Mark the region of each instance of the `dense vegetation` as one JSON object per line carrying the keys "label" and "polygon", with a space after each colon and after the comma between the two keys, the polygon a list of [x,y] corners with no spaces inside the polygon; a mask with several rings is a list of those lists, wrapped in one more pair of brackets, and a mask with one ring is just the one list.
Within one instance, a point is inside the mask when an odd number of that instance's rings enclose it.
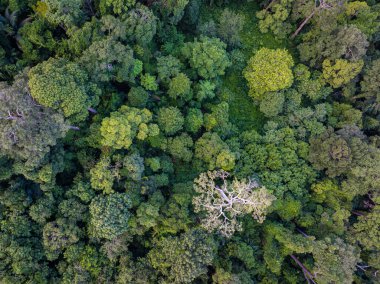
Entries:
{"label": "dense vegetation", "polygon": [[24,283],[301,283],[380,283],[380,4],[375,0],[142,0],[0,0],[0,282],[5,284]]}

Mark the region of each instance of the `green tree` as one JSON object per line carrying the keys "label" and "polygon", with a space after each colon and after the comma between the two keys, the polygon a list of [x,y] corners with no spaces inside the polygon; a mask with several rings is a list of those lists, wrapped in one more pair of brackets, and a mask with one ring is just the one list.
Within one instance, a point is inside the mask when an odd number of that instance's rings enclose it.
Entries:
{"label": "green tree", "polygon": [[284,38],[290,34],[292,27],[292,25],[287,21],[291,13],[292,5],[293,0],[282,0],[278,1],[271,1],[266,8],[256,13],[256,16],[259,20],[259,26],[260,32],[265,33],[272,32],[276,37],[280,38]]}
{"label": "green tree", "polygon": [[206,79],[210,79],[225,74],[225,69],[229,67],[231,64],[226,51],[226,45],[217,38],[210,38],[201,36],[200,39],[193,42],[189,42],[182,48],[182,52],[184,56],[189,62],[190,66],[196,70],[199,76]]}
{"label": "green tree", "polygon": [[90,215],[90,220],[89,227],[91,232],[94,237],[98,238],[102,238],[106,239],[111,240],[124,233],[128,230],[128,221],[131,215],[129,209],[131,206],[131,201],[129,196],[125,193],[115,193],[105,196],[98,196],[93,199],[89,207]]}
{"label": "green tree", "polygon": [[380,251],[380,233],[379,229],[380,223],[380,210],[379,203],[380,199],[378,195],[372,198],[375,204],[371,211],[365,215],[359,216],[357,222],[353,224],[349,231],[350,239],[353,243],[358,243],[363,246],[365,250],[372,251]]}
{"label": "green tree", "polygon": [[168,107],[164,108],[160,108],[158,112],[158,119],[157,117],[158,124],[160,128],[164,133],[168,135],[172,135],[174,134],[183,128],[184,120],[184,118],[180,110],[176,107]]}
{"label": "green tree", "polygon": [[327,169],[327,173],[330,177],[334,177],[340,175],[344,173],[351,167],[352,163],[353,155],[352,150],[348,141],[341,136],[338,135],[330,128],[321,135],[310,140],[310,151],[309,158],[315,168],[319,170]]}
{"label": "green tree", "polygon": [[189,78],[184,74],[183,73],[179,73],[179,74],[170,80],[168,94],[170,98],[176,99],[177,97],[186,99],[190,93],[191,89],[191,82]]}
{"label": "green tree", "polygon": [[195,158],[199,159],[205,162],[209,170],[213,170],[217,168],[222,169],[228,171],[233,169],[235,165],[235,161],[236,157],[234,153],[230,149],[226,143],[215,133],[211,132],[207,132],[195,142]]}
{"label": "green tree", "polygon": [[67,220],[61,218],[54,221],[46,224],[43,229],[43,242],[45,250],[46,255],[49,260],[53,260],[57,259],[64,249],[73,244],[79,241],[82,232],[79,227]]}
{"label": "green tree", "polygon": [[334,88],[338,88],[347,83],[354,78],[359,74],[363,66],[363,61],[359,60],[360,61],[350,63],[349,61],[342,59],[337,59],[334,63],[329,60],[323,61],[323,76],[326,81]]}
{"label": "green tree", "polygon": [[66,29],[78,24],[83,18],[84,14],[82,10],[83,2],[79,0],[47,0],[45,1],[40,1],[36,4],[43,8],[39,11],[44,11],[43,16],[51,23],[55,25],[64,25]]}
{"label": "green tree", "polygon": [[50,58],[50,59],[33,67],[28,73],[29,79],[28,83],[32,97],[41,105],[55,109],[62,110],[64,115],[74,121],[83,121],[88,115],[88,108],[92,107],[97,105],[100,91],[96,85],[90,81],[87,73],[80,68],[78,64],[70,62],[65,59],[60,59]]}
{"label": "green tree", "polygon": [[182,65],[179,59],[171,55],[167,55],[169,56],[162,56],[157,58],[157,68],[158,78],[163,81],[166,82],[171,78],[176,76],[179,75]]}
{"label": "green tree", "polygon": [[156,79],[156,77],[147,73],[145,74],[141,74],[140,78],[141,80],[141,85],[148,91],[157,91],[158,89],[158,85]]}
{"label": "green tree", "polygon": [[144,140],[149,137],[158,135],[159,133],[158,125],[150,123],[152,119],[152,113],[147,109],[138,109],[124,105],[117,111],[111,113],[110,117],[104,118],[100,128],[100,132],[102,137],[101,142],[102,145],[111,147],[115,149],[127,149],[131,146],[134,139]]}
{"label": "green tree", "polygon": [[199,131],[203,124],[203,114],[201,110],[196,108],[190,108],[185,118],[185,126],[186,130],[192,133],[196,133]]}
{"label": "green tree", "polygon": [[124,22],[126,26],[126,30],[127,36],[129,41],[135,42],[140,45],[144,46],[150,43],[156,33],[157,19],[151,10],[144,5],[138,4],[134,9],[128,12],[126,18]]}
{"label": "green tree", "polygon": [[218,34],[224,42],[231,46],[239,46],[241,41],[240,37],[240,33],[242,32],[245,21],[244,16],[240,14],[234,12],[227,8],[223,10],[223,11],[219,18],[217,30]]}
{"label": "green tree", "polygon": [[193,147],[193,141],[191,137],[187,134],[186,133],[182,133],[182,134],[173,138],[168,138],[168,140],[167,151],[175,158],[177,158],[186,162],[190,162],[193,156],[192,145]]}
{"label": "green tree", "polygon": [[177,237],[168,237],[158,241],[154,248],[148,253],[148,258],[153,267],[159,271],[163,275],[172,283],[190,283],[198,277],[206,273],[207,273],[207,266],[210,265],[214,257],[215,244],[211,237],[201,230],[197,229],[193,229]]}
{"label": "green tree", "polygon": [[145,107],[149,99],[149,95],[147,91],[144,90],[144,88],[140,87],[132,87],[128,93],[128,101],[129,103],[132,107],[143,108]]}
{"label": "green tree", "polygon": [[317,241],[313,250],[313,257],[315,262],[313,271],[316,276],[315,278],[318,283],[340,283],[345,282],[352,283],[354,279],[353,273],[357,270],[356,265],[360,260],[358,250],[354,246],[347,244],[341,239],[338,238],[334,240],[327,238],[323,241]]}
{"label": "green tree", "polygon": [[113,189],[112,189],[114,181],[118,174],[118,173],[117,169],[116,169],[111,166],[111,162],[109,158],[107,157],[102,157],[90,171],[90,179],[92,188],[96,190],[101,190],[105,193],[108,194],[113,193]]}
{"label": "green tree", "polygon": [[307,143],[301,140],[297,139],[297,134],[295,130],[289,127],[280,128],[277,124],[268,123],[265,127],[265,131],[262,136],[255,131],[243,132],[240,137],[242,147],[241,154],[237,168],[238,178],[250,177],[252,173],[256,173],[262,184],[267,188],[273,192],[277,199],[282,200],[286,191],[300,198],[308,192],[305,189],[316,179],[316,172],[310,165],[307,159],[308,157],[309,147]]}
{"label": "green tree", "polygon": [[293,82],[293,76],[291,68],[294,64],[292,57],[287,50],[281,49],[277,49],[273,50],[265,48],[261,48],[249,61],[248,64],[243,73],[244,76],[248,82],[250,90],[249,94],[254,98],[259,99],[267,92],[272,91],[276,91],[290,87]]}
{"label": "green tree", "polygon": [[105,15],[111,13],[118,15],[120,15],[124,13],[129,9],[135,5],[136,1],[134,0],[100,0],[98,6],[99,4],[99,9],[102,15]]}
{"label": "green tree", "polygon": [[1,154],[21,162],[27,167],[34,168],[40,166],[44,163],[52,147],[57,144],[59,139],[64,137],[69,128],[65,121],[63,116],[50,108],[37,105],[29,94],[29,89],[27,85],[27,81],[24,75],[19,75],[10,87],[6,82],[0,83],[0,148]]}
{"label": "green tree", "polygon": [[260,103],[260,111],[266,115],[264,116],[270,117],[274,117],[281,113],[282,111],[285,100],[285,96],[280,92],[268,92],[262,99]]}
{"label": "green tree", "polygon": [[141,73],[142,69],[142,62],[133,58],[133,51],[127,46],[110,38],[106,38],[106,39],[94,42],[88,49],[83,52],[83,56],[80,58],[80,62],[92,78],[94,82],[107,82],[112,81],[123,82],[127,81],[134,82],[135,77]]}
{"label": "green tree", "polygon": [[[360,84],[361,84],[361,93],[354,98],[361,107],[366,111],[374,114],[378,114],[380,110],[380,96],[378,91],[380,87],[380,59],[378,59],[373,61],[369,67],[365,69],[365,73],[364,74],[363,79]],[[364,97],[364,102],[359,102],[363,99]]]}

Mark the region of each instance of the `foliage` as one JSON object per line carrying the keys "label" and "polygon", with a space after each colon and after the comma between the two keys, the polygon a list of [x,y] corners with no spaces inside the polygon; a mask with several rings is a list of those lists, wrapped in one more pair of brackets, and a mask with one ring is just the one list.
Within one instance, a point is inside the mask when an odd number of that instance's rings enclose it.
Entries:
{"label": "foliage", "polygon": [[134,139],[145,140],[147,137],[159,135],[159,130],[157,125],[149,122],[152,120],[152,113],[147,109],[142,109],[142,110],[124,105],[118,111],[111,113],[110,117],[103,119],[100,131],[102,136],[101,145],[112,147],[116,149],[121,149],[123,148],[128,149],[131,145]]}
{"label": "foliage", "polygon": [[128,228],[128,221],[130,217],[129,209],[131,205],[130,197],[125,193],[115,193],[105,196],[98,196],[93,199],[89,207],[90,215],[90,229],[93,236],[99,238],[103,238],[111,240],[120,235],[126,232]]}
{"label": "foliage", "polygon": [[[161,273],[170,281],[173,283],[190,283],[199,276],[207,272],[207,265],[210,265],[214,256],[214,249],[215,245],[212,239],[203,231],[198,229],[194,229],[177,237],[171,237],[165,238],[158,242],[156,246],[148,255],[150,261],[153,267],[157,269]],[[184,256],[183,251],[187,252]]]}
{"label": "foliage", "polygon": [[50,58],[50,59],[31,68],[28,73],[29,79],[28,83],[32,97],[41,105],[55,109],[62,110],[64,115],[74,121],[83,121],[88,115],[88,108],[92,107],[97,105],[100,92],[96,84],[91,82],[87,73],[76,63],[70,62],[65,59],[58,59]]}
{"label": "foliage", "polygon": [[231,151],[226,143],[222,141],[220,137],[216,133],[210,132],[206,132],[203,136],[198,139],[195,144],[195,157],[205,162],[209,170],[213,170],[217,168],[222,169],[227,171],[233,169],[235,165],[235,154]]}
{"label": "foliage", "polygon": [[20,162],[25,163],[25,167],[37,167],[43,164],[52,147],[55,146],[60,138],[64,137],[68,130],[68,126],[65,121],[63,116],[49,108],[37,105],[33,99],[29,96],[29,90],[25,76],[19,76],[11,86],[4,82],[0,86],[0,128],[1,132],[0,147],[1,153]]}
{"label": "foliage", "polygon": [[334,88],[338,88],[347,83],[352,79],[359,74],[363,66],[363,61],[359,61],[354,63],[351,63],[346,60],[341,59],[337,59],[333,64],[330,60],[325,60],[323,63],[323,76],[326,81]]}
{"label": "foliage", "polygon": [[380,167],[379,70],[379,5],[375,0],[361,1],[324,0],[316,1],[291,0],[241,1],[164,0],[160,1],[110,0],[0,0],[0,170],[0,283],[224,283],[378,283],[380,267],[379,211]]}
{"label": "foliage", "polygon": [[265,93],[271,91],[276,91],[290,87],[293,82],[293,76],[291,68],[294,64],[292,57],[286,50],[277,49],[273,50],[265,48],[262,48],[252,57],[250,59],[247,66],[244,70],[243,74],[247,81],[250,89],[250,95],[254,98],[258,99],[262,98]]}
{"label": "foliage", "polygon": [[160,128],[164,133],[168,135],[172,135],[174,134],[183,128],[184,120],[184,118],[179,109],[175,107],[169,107],[165,108],[161,108],[158,113],[158,124]]}
{"label": "foliage", "polygon": [[[230,238],[236,230],[242,230],[241,225],[237,220],[238,216],[244,214],[252,214],[252,217],[261,223],[265,220],[265,214],[267,209],[275,198],[263,187],[260,187],[256,180],[245,180],[239,181],[235,178],[230,184],[227,180],[229,174],[222,170],[203,173],[195,180],[194,189],[199,195],[193,198],[193,202],[196,212],[205,211],[205,216],[202,220],[202,226],[210,232],[217,230],[223,235]],[[221,187],[217,183],[218,178],[222,181]]]}
{"label": "foliage", "polygon": [[182,52],[184,56],[189,62],[190,66],[196,70],[199,76],[205,79],[209,79],[217,77],[219,75],[225,75],[225,69],[231,65],[225,49],[226,49],[226,44],[216,38],[200,37],[199,39],[193,42],[189,42],[183,47]]}

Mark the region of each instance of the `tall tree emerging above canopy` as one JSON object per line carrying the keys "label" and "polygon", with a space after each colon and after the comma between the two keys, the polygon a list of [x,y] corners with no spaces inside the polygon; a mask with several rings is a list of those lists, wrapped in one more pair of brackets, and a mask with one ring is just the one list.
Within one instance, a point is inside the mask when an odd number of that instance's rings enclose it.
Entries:
{"label": "tall tree emerging above canopy", "polygon": [[254,98],[259,99],[267,92],[272,91],[276,91],[290,87],[293,82],[293,74],[291,68],[294,64],[292,57],[286,49],[277,49],[273,50],[265,48],[261,48],[249,61],[248,64],[243,73],[244,76],[248,82],[248,85],[250,89],[249,94]]}
{"label": "tall tree emerging above canopy", "polygon": [[33,167],[38,166],[45,156],[50,150],[50,148],[56,144],[58,139],[64,137],[69,127],[65,123],[63,115],[49,108],[37,104],[30,95],[25,76],[18,76],[11,87],[4,82],[0,83],[0,152],[27,164],[25,165]]}
{"label": "tall tree emerging above canopy", "polygon": [[[260,223],[264,222],[267,209],[275,199],[264,187],[260,187],[257,181],[248,179],[239,181],[235,179],[231,182],[227,181],[229,174],[222,170],[203,173],[195,180],[194,189],[199,195],[193,198],[193,202],[196,212],[205,212],[205,216],[202,220],[202,226],[210,232],[217,230],[225,237],[231,237],[236,230],[241,230],[241,225],[237,219],[239,215],[249,214]],[[220,179],[221,185],[218,184]]]}
{"label": "tall tree emerging above canopy", "polygon": [[50,59],[35,66],[29,72],[29,86],[32,97],[40,104],[50,108],[62,110],[65,117],[67,117],[72,121],[84,121],[88,115],[88,109],[97,105],[98,101],[98,97],[100,94],[100,90],[97,85],[91,82],[87,73],[80,68],[78,64],[70,62],[65,59],[60,59],[50,58]]}

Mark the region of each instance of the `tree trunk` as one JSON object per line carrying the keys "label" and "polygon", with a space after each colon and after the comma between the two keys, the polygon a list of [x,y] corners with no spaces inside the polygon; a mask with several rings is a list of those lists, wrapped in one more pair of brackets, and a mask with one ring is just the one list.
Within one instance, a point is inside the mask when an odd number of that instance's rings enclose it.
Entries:
{"label": "tree trunk", "polygon": [[316,11],[316,9],[314,9],[312,13],[304,20],[294,33],[292,34],[291,39],[294,39],[299,33],[306,24],[314,15]]}
{"label": "tree trunk", "polygon": [[292,254],[290,255],[293,260],[301,267],[305,275],[307,275],[308,279],[309,280],[313,283],[315,284],[317,283],[313,280],[314,276],[311,273],[297,258]]}

